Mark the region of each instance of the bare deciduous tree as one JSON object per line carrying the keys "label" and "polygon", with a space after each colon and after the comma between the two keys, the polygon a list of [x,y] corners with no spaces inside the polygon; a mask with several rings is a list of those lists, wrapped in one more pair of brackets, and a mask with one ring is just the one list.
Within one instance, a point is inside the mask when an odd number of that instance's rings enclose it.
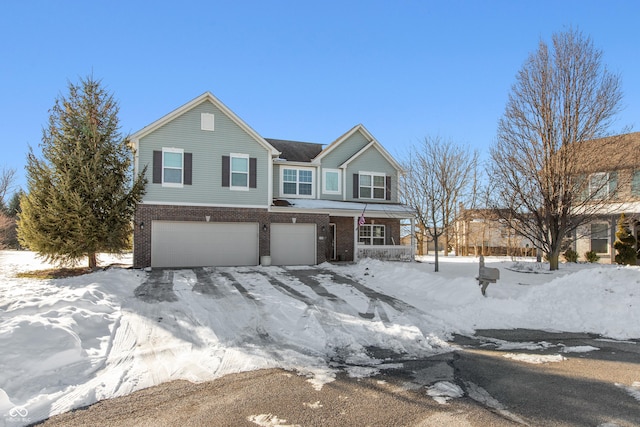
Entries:
{"label": "bare deciduous tree", "polygon": [[471,151],[466,147],[456,145],[451,141],[436,137],[427,137],[420,146],[413,147],[404,165],[405,171],[402,188],[402,195],[405,203],[416,211],[419,228],[425,230],[433,240],[436,248],[435,255],[435,272],[439,271],[438,256],[438,241],[442,235],[445,240],[445,254],[448,248],[450,235],[455,217],[456,209],[459,203],[464,202],[468,203],[475,193],[478,156],[477,152]]}
{"label": "bare deciduous tree", "polygon": [[5,207],[6,197],[12,186],[15,179],[15,175],[16,173],[15,169],[11,169],[3,168],[0,174],[0,203]]}
{"label": "bare deciduous tree", "polygon": [[14,224],[14,220],[9,216],[5,210],[7,206],[6,197],[12,187],[15,177],[16,172],[15,169],[11,169],[3,168],[0,174],[0,249],[6,248],[6,242],[9,232]]}
{"label": "bare deciduous tree", "polygon": [[[593,155],[594,139],[605,136],[619,110],[622,97],[620,77],[609,72],[602,62],[602,52],[595,48],[590,38],[573,29],[566,32],[553,34],[551,47],[541,40],[537,51],[531,54],[517,75],[506,106],[505,112],[498,125],[497,140],[491,150],[491,172],[493,195],[492,207],[511,216],[517,231],[528,238],[547,254],[551,270],[557,270],[559,257],[564,237],[600,210],[613,192],[598,191],[610,185],[608,178],[595,183],[584,175],[597,170],[598,159]],[[590,185],[590,191],[584,191]]]}

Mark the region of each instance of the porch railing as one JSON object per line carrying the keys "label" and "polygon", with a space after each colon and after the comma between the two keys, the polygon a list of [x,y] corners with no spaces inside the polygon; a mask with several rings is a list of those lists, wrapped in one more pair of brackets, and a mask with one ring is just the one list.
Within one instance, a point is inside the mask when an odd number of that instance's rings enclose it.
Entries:
{"label": "porch railing", "polygon": [[382,260],[399,261],[412,261],[412,246],[396,245],[357,245],[357,253],[358,259],[366,258],[370,258]]}

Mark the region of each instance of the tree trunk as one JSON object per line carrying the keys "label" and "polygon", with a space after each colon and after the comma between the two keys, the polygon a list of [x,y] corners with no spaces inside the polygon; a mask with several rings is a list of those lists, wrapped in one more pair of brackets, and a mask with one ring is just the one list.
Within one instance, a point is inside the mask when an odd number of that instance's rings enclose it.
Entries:
{"label": "tree trunk", "polygon": [[559,266],[559,256],[560,250],[556,249],[554,250],[548,254],[550,268],[549,266],[549,271],[558,270]]}
{"label": "tree trunk", "polygon": [[87,255],[88,257],[88,265],[89,269],[94,270],[97,268],[97,257],[96,253],[91,253]]}
{"label": "tree trunk", "polygon": [[434,236],[435,251],[435,265],[434,272],[438,272],[439,270],[439,260],[438,241],[438,235]]}

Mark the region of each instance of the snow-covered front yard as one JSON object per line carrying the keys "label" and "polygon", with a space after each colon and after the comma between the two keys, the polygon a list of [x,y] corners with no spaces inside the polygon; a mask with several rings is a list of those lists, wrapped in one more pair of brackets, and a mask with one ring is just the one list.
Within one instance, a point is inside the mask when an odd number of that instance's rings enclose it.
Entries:
{"label": "snow-covered front yard", "polygon": [[[277,367],[305,374],[316,388],[333,379],[340,368],[355,376],[372,375],[387,364],[373,357],[368,350],[373,347],[417,358],[452,350],[447,341],[453,333],[470,334],[477,328],[521,328],[594,333],[617,339],[640,338],[640,268],[567,263],[551,273],[531,260],[486,258],[486,266],[500,268],[501,280],[489,286],[486,299],[481,294],[475,278],[478,270],[478,258],[440,257],[440,273],[434,273],[432,259],[424,256],[419,263],[394,263],[365,260],[353,265],[324,265],[313,267],[251,267],[171,270],[158,279],[169,286],[156,296],[146,271],[114,268],[82,276],[52,280],[16,278],[18,272],[50,267],[28,252],[0,251],[0,424],[13,425],[26,424],[103,399],[125,395],[139,389],[175,379],[206,381],[234,372]],[[130,259],[116,260],[104,258],[101,263],[130,263]]]}

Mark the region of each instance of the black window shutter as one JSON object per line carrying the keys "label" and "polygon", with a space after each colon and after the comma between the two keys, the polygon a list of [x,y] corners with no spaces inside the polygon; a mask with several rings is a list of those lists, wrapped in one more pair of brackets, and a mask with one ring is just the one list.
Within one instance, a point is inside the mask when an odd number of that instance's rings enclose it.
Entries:
{"label": "black window shutter", "polygon": [[353,174],[353,198],[355,199],[359,198],[359,175],[357,174]]}
{"label": "black window shutter", "polygon": [[386,200],[391,200],[391,181],[392,177],[390,176],[386,176],[386,189],[385,194],[386,192]]}
{"label": "black window shutter", "polygon": [[249,161],[249,187],[252,188],[257,188],[257,158],[250,158]]}
{"label": "black window shutter", "polygon": [[192,153],[184,153],[184,185],[192,185]]}
{"label": "black window shutter", "polygon": [[230,187],[230,156],[222,156],[222,186],[225,187]]}
{"label": "black window shutter", "polygon": [[162,151],[157,151],[153,150],[153,172],[152,183],[162,183]]}

